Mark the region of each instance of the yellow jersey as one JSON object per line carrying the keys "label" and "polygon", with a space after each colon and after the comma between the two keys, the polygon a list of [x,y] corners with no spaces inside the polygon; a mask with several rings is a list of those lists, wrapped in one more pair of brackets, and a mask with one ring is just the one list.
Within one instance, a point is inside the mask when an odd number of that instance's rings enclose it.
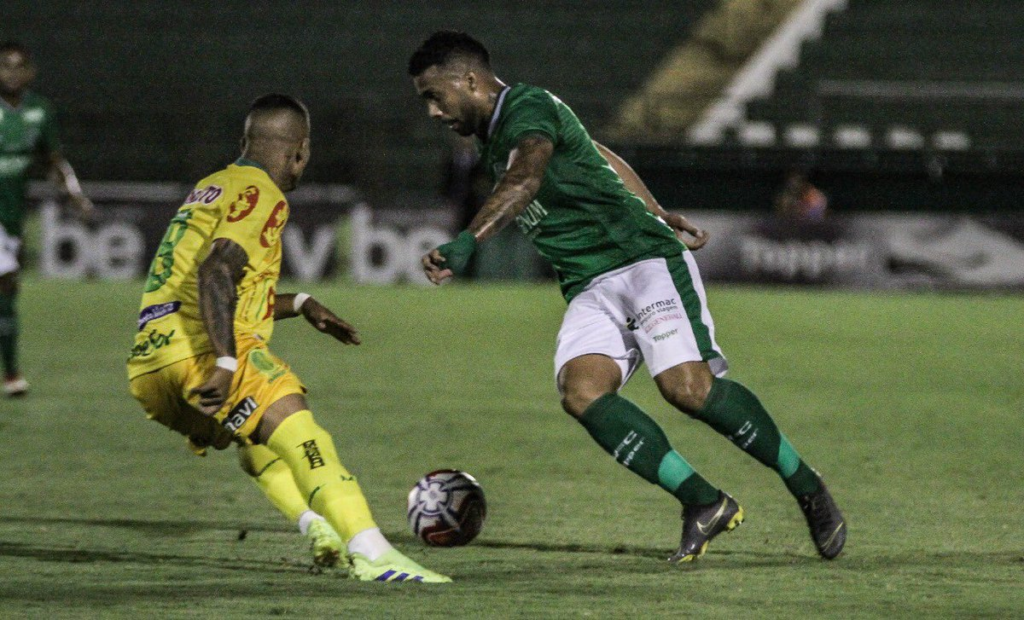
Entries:
{"label": "yellow jersey", "polygon": [[255,339],[268,342],[273,332],[274,297],[282,260],[281,234],[289,214],[289,206],[283,194],[263,169],[253,162],[241,158],[227,168],[201,180],[190,193],[171,221],[149,270],[140,307],[138,330],[128,362],[129,379],[213,350],[201,317],[198,301],[198,269],[216,239],[229,239],[244,249],[249,257],[243,277],[236,290],[235,336],[240,341]]}

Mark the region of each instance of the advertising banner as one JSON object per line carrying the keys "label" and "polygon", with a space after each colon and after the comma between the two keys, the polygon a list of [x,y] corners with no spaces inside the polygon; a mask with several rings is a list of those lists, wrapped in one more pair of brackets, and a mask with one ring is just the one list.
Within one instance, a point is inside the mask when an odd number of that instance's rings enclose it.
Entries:
{"label": "advertising banner", "polygon": [[[37,199],[40,213],[39,266],[43,276],[58,278],[130,279],[144,276],[171,219],[192,187],[173,183],[92,183],[84,188],[97,207],[99,215],[96,222],[85,225],[59,206],[56,198],[47,195],[45,187],[34,186],[29,194]],[[358,202],[359,197],[351,187],[340,185],[310,185],[289,193],[290,215],[284,234],[283,271],[285,275],[306,281],[323,279],[334,275],[337,269],[338,219]]]}
{"label": "advertising banner", "polygon": [[704,211],[687,213],[687,218],[712,232],[711,242],[695,255],[704,277],[711,281],[846,286],[872,288],[917,288],[962,289],[989,288],[1024,289],[1024,217],[1014,215],[986,216],[880,213],[834,216],[818,221],[791,220],[768,214],[750,215]]}
{"label": "advertising banner", "polygon": [[[1001,289],[1024,290],[1024,214],[972,216],[960,214],[861,213],[806,220],[783,218],[771,213],[692,211],[685,216],[712,234],[709,244],[694,255],[706,281],[867,288]],[[284,275],[303,280],[321,280],[345,273],[356,282],[386,284],[401,282],[427,284],[420,267],[420,256],[453,236],[455,213],[441,208],[371,209],[350,186],[310,184],[289,194],[291,213],[284,235]],[[191,187],[175,184],[96,183],[86,188],[102,213],[98,222],[87,227],[59,208],[54,198],[39,194],[41,185],[33,189],[39,202],[41,227],[39,267],[45,277],[120,279],[143,277],[170,220]],[[476,274],[483,278],[528,278],[549,277],[527,242],[513,228],[481,245]],[[349,256],[338,256],[339,238],[348,245]]]}

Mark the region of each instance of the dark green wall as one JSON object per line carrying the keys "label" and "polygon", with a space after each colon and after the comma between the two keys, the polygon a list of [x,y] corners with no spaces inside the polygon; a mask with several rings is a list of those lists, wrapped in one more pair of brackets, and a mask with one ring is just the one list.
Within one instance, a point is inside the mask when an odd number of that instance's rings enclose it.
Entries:
{"label": "dark green wall", "polygon": [[312,181],[357,183],[372,196],[395,191],[433,191],[439,181],[440,159],[446,145],[443,130],[428,121],[405,74],[407,57],[431,31],[444,27],[468,30],[490,47],[497,73],[508,81],[527,81],[551,89],[573,106],[590,127],[602,125],[627,93],[635,89],[671,47],[684,37],[698,14],[716,1],[613,0],[521,2],[425,2],[220,0],[216,2],[156,1],[3,0],[0,39],[19,38],[34,50],[41,70],[36,89],[58,102],[69,156],[85,179],[191,181],[218,167],[235,155],[245,108],[254,97],[271,90],[293,93],[309,103],[314,119],[314,158],[307,177]]}
{"label": "dark green wall", "polygon": [[662,204],[670,209],[718,209],[748,211],[769,211],[788,171],[799,170],[807,173],[814,184],[829,196],[829,209],[837,213],[873,211],[942,211],[979,213],[1020,211],[1024,205],[1024,151],[995,153],[822,150],[713,148],[633,148],[619,145],[618,150],[629,160]]}

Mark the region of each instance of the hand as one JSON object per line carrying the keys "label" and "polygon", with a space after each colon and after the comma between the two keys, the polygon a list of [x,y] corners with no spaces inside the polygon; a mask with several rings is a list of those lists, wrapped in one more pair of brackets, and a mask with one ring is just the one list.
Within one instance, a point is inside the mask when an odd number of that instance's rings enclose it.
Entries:
{"label": "hand", "polygon": [[430,252],[422,257],[421,261],[425,274],[429,281],[436,285],[440,285],[445,280],[451,278],[454,274],[451,269],[442,267],[446,261],[437,248]]}
{"label": "hand", "polygon": [[301,313],[311,325],[321,332],[332,336],[339,341],[346,344],[359,345],[361,341],[355,328],[337,316],[327,308],[311,297],[300,306]]}
{"label": "hand", "polygon": [[448,278],[455,276],[462,276],[467,273],[470,260],[476,249],[477,241],[474,235],[467,230],[461,232],[455,239],[440,246],[423,257],[421,261],[425,272],[429,280],[435,284],[439,284]]}
{"label": "hand", "polygon": [[[700,249],[706,244],[710,237],[708,232],[692,224],[684,217],[678,214],[671,213],[667,213],[663,218],[668,225],[675,231],[676,235],[692,252]],[[689,234],[694,240],[688,241],[684,238],[684,234]]]}
{"label": "hand", "polygon": [[207,415],[213,416],[220,410],[230,394],[234,373],[218,366],[214,368],[204,384],[190,390],[189,397],[199,395],[200,411]]}

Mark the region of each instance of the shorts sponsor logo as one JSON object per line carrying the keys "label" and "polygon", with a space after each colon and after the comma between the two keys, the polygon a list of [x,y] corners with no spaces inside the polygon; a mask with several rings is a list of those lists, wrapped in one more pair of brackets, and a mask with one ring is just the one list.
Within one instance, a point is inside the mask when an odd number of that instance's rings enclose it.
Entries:
{"label": "shorts sponsor logo", "polygon": [[154,329],[148,335],[144,341],[134,346],[129,357],[129,361],[136,358],[146,357],[154,353],[155,351],[168,345],[172,342],[172,337],[177,331],[173,330],[166,334],[161,333]]}
{"label": "shorts sponsor logo", "polygon": [[651,333],[657,326],[667,322],[684,319],[684,315],[679,312],[674,312],[655,317],[647,322],[642,324],[646,333]]}
{"label": "shorts sponsor logo", "polygon": [[637,313],[637,320],[642,323],[645,319],[651,315],[677,309],[677,298],[674,297],[669,299],[658,301],[640,309]]}
{"label": "shorts sponsor logo", "polygon": [[678,328],[661,334],[653,335],[653,341],[660,341],[665,340],[674,336],[678,334]]}
{"label": "shorts sponsor logo", "polygon": [[324,459],[323,459],[319,448],[317,445],[315,440],[310,440],[303,443],[298,446],[305,450],[304,457],[309,461],[310,469],[314,469],[325,465]]}
{"label": "shorts sponsor logo", "polygon": [[258,403],[251,397],[247,397],[230,411],[222,423],[223,427],[232,432],[236,432],[255,412],[258,407]]}
{"label": "shorts sponsor logo", "polygon": [[228,215],[227,214],[226,221],[232,223],[240,221],[252,213],[258,203],[260,194],[259,189],[255,186],[250,185],[243,190],[235,201],[231,203]]}
{"label": "shorts sponsor logo", "polygon": [[677,297],[667,299],[658,301],[641,308],[636,314],[636,320],[644,329],[645,333],[649,334],[659,325],[671,321],[684,319],[684,315],[681,311]]}
{"label": "shorts sponsor logo", "polygon": [[140,313],[138,321],[138,330],[142,331],[149,322],[177,312],[180,308],[183,302],[177,301],[149,306],[143,309]]}
{"label": "shorts sponsor logo", "polygon": [[638,326],[635,318],[631,317],[627,318],[626,327],[629,331],[636,331],[638,328]]}

